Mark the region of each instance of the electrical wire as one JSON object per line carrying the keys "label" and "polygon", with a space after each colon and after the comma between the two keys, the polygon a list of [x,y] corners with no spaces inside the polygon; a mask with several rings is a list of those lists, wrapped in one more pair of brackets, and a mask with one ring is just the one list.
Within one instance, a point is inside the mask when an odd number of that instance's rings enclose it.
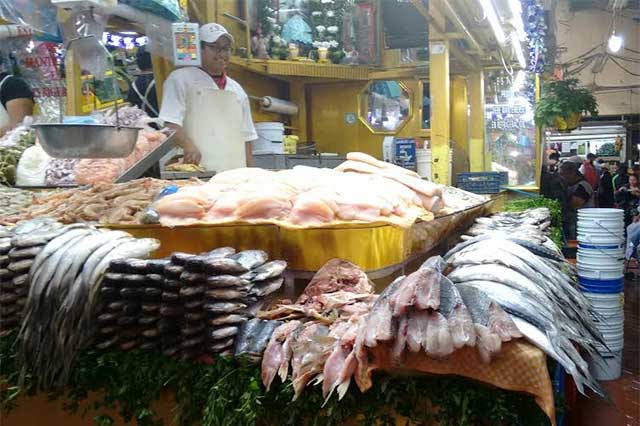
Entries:
{"label": "electrical wire", "polygon": [[610,57],[611,61],[624,71],[629,74],[633,76],[640,77],[640,73],[635,73],[631,71],[626,68],[615,59],[616,58]]}

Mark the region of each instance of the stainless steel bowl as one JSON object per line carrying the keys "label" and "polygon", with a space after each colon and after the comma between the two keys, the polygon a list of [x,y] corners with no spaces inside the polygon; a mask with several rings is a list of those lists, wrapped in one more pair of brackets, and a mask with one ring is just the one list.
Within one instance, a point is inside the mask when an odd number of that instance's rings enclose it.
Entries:
{"label": "stainless steel bowl", "polygon": [[55,158],[121,158],[126,157],[134,151],[140,128],[128,127],[118,127],[111,125],[59,124],[33,124],[40,143],[45,152]]}

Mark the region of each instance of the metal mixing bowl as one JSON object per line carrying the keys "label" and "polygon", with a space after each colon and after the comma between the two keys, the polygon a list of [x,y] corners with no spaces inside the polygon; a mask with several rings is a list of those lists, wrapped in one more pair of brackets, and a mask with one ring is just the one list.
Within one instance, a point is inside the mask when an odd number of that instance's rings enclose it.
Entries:
{"label": "metal mixing bowl", "polygon": [[46,153],[55,158],[121,158],[126,157],[132,153],[135,147],[138,136],[139,128],[108,125],[64,124],[37,124],[33,125],[36,131],[40,144]]}

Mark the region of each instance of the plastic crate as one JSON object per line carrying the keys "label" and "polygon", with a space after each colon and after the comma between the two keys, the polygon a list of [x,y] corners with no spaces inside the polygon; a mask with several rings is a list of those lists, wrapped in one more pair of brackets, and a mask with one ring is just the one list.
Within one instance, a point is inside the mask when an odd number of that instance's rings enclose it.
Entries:
{"label": "plastic crate", "polygon": [[500,192],[502,187],[508,184],[508,172],[468,172],[466,173],[459,173],[457,177],[457,187],[467,191],[479,194],[492,194]]}

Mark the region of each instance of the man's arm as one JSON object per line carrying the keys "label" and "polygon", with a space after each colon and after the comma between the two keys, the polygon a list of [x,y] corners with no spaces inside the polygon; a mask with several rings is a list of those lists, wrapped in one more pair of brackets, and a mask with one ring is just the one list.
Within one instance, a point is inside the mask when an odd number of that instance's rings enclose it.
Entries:
{"label": "man's arm", "polygon": [[183,149],[184,153],[184,157],[183,162],[193,164],[199,164],[202,157],[200,152],[193,142],[189,138],[184,130],[182,126],[172,123],[166,122],[166,126],[175,131],[174,140],[175,144],[179,147]]}
{"label": "man's arm", "polygon": [[18,98],[10,100],[6,104],[6,109],[10,119],[10,124],[12,128],[22,123],[25,117],[33,115],[34,103],[31,99],[27,98]]}
{"label": "man's arm", "polygon": [[249,142],[245,142],[245,146],[246,164],[247,167],[253,167],[253,161],[252,148],[252,144],[249,140]]}

